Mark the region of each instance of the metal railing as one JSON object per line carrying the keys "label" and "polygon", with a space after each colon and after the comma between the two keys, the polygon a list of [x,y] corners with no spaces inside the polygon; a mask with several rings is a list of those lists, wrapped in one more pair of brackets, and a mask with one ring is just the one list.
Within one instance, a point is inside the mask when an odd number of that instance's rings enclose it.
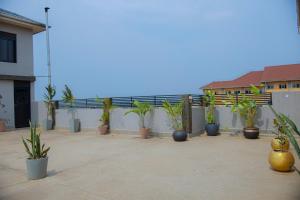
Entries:
{"label": "metal railing", "polygon": [[[167,100],[168,101],[172,104],[180,102],[183,98],[183,97],[188,96],[191,101],[193,106],[198,106],[202,105],[203,99],[203,95],[193,94],[184,94],[180,95],[162,95],[144,96],[140,96],[118,97],[113,97],[111,98],[112,102],[112,105],[118,107],[133,107],[133,102],[136,100],[140,102],[146,102],[155,107],[162,107],[163,101]],[[105,99],[103,98],[98,98],[100,99],[92,98],[89,98],[85,99],[76,99],[74,102],[73,107],[78,108],[103,108],[103,103],[101,102]],[[61,108],[65,108],[69,106],[67,104],[61,100],[57,100],[59,101],[56,101],[56,107],[57,109]]]}

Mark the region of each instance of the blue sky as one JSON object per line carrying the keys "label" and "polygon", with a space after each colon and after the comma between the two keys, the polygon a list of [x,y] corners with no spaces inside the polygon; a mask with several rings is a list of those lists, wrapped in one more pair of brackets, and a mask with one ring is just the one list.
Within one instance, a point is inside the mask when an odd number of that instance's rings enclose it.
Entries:
{"label": "blue sky", "polygon": [[[297,32],[296,25],[296,8],[294,0],[253,0],[249,1],[241,0],[117,0],[74,0],[70,1],[48,0],[1,0],[0,7],[34,19],[45,22],[43,9],[46,5],[50,7],[51,43],[53,81],[59,91],[56,98],[60,98],[64,84],[69,84],[77,98],[83,98],[99,96],[120,96],[165,94],[200,93],[199,87],[214,80],[229,80],[252,70],[261,70],[263,66],[296,63],[300,63],[300,36]],[[47,75],[46,58],[45,33],[34,36],[34,58],[36,75]],[[48,79],[38,78],[36,86],[36,98],[40,99]]]}

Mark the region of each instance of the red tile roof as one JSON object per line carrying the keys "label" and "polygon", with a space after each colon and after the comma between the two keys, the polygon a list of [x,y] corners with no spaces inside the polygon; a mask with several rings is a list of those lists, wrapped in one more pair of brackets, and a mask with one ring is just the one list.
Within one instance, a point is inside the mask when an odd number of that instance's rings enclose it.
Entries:
{"label": "red tile roof", "polygon": [[300,64],[294,64],[290,65],[286,65],[274,66],[265,67],[264,72],[262,77],[261,82],[265,82],[282,81],[287,81],[300,80]]}
{"label": "red tile roof", "polygon": [[261,84],[261,80],[260,82],[263,72],[264,71],[252,71],[254,72],[250,72],[238,78],[231,81],[223,81],[213,82],[201,88],[206,89],[210,89],[225,88],[229,88],[244,87],[248,87],[251,85],[259,86]]}
{"label": "red tile roof", "polygon": [[270,66],[264,68],[264,71],[256,71],[250,72],[236,79],[229,81],[221,81],[213,82],[201,88],[204,89],[222,89],[229,88],[248,87],[251,85],[259,86],[261,83],[277,81],[285,81],[300,80],[300,64],[292,64],[290,65]]}

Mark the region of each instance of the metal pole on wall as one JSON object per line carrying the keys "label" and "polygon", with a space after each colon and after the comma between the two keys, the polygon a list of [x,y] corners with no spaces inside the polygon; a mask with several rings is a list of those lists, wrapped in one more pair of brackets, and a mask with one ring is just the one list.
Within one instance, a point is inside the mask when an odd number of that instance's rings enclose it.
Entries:
{"label": "metal pole on wall", "polygon": [[47,53],[47,58],[48,74],[48,85],[51,85],[51,68],[50,53],[50,49],[49,34],[48,16],[48,10],[50,9],[49,7],[45,7],[46,24],[46,37]]}
{"label": "metal pole on wall", "polygon": [[297,14],[297,24],[298,32],[300,35],[300,0],[296,0],[296,4]]}

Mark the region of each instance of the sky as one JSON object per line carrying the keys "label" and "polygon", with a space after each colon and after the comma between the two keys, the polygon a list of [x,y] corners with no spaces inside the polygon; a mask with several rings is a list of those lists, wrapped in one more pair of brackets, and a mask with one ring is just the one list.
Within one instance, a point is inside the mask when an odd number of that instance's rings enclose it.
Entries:
{"label": "sky", "polygon": [[[97,95],[101,97],[143,95],[200,93],[200,87],[212,81],[233,79],[249,71],[260,70],[265,66],[285,64],[300,63],[300,36],[297,32],[297,21],[295,0],[182,0],[24,0],[0,0],[0,7],[17,13],[44,23],[45,17],[43,8],[49,5],[50,39],[53,82],[57,89],[56,99],[60,99],[63,88],[65,84],[69,85],[77,98],[92,98]],[[34,54],[35,76],[41,76],[47,75],[46,41],[44,32],[34,36]],[[47,82],[47,78],[38,77],[35,85],[36,99],[41,100]]]}

